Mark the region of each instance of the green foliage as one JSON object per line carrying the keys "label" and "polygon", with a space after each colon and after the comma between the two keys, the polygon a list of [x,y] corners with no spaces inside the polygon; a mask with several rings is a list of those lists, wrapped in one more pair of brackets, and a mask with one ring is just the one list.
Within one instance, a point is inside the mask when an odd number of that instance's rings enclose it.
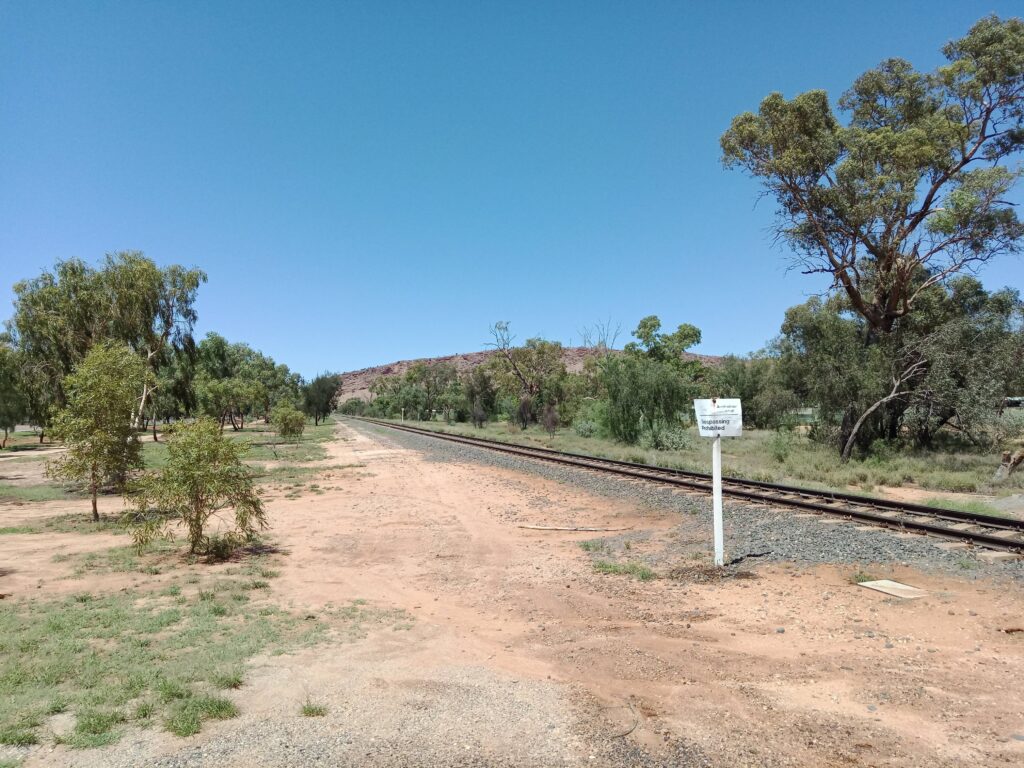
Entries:
{"label": "green foliage", "polygon": [[286,441],[295,440],[301,436],[304,430],[306,422],[305,415],[288,402],[281,402],[271,411],[271,419],[277,430],[279,436]]}
{"label": "green foliage", "polygon": [[[38,277],[15,284],[15,312],[8,325],[17,347],[23,356],[28,399],[33,423],[49,425],[50,409],[66,405],[64,380],[84,359],[93,345],[105,341],[116,342],[129,346],[155,373],[166,363],[170,350],[187,351],[193,346],[191,334],[196,318],[194,304],[198,288],[207,278],[202,271],[174,265],[161,269],[136,250],[107,255],[98,270],[77,259],[57,262],[53,272],[45,271]],[[139,391],[138,417],[146,406],[151,391],[147,380]]]}
{"label": "green foliage", "polygon": [[9,431],[14,430],[18,423],[25,419],[29,413],[28,403],[24,393],[26,387],[21,368],[21,363],[14,349],[0,337],[0,427],[3,431],[3,436],[0,440],[0,449],[6,448]]}
{"label": "green foliage", "polygon": [[317,425],[328,417],[337,407],[338,396],[341,385],[341,379],[339,375],[326,373],[318,376],[304,388],[304,408],[306,413],[314,418],[314,424]]}
{"label": "green foliage", "polygon": [[461,384],[466,406],[475,425],[479,427],[488,419],[496,415],[498,394],[491,375],[485,366],[477,366],[462,376]]}
{"label": "green foliage", "polygon": [[606,417],[609,433],[617,439],[629,444],[637,444],[644,433],[656,434],[667,427],[677,425],[687,412],[696,390],[694,381],[683,376],[677,368],[671,364],[636,355],[609,356],[602,364],[602,380],[608,394]]}
{"label": "green foliage", "polygon": [[660,320],[654,315],[643,319],[632,334],[640,341],[627,344],[623,354],[606,356],[599,362],[602,389],[607,393],[605,423],[611,436],[629,444],[637,444],[643,437],[649,445],[663,445],[661,433],[666,429],[678,429],[681,421],[687,417],[692,399],[698,392],[698,381],[701,371],[699,362],[683,359],[687,346],[700,342],[700,331],[691,325],[682,325],[671,335],[660,334]]}
{"label": "green foliage", "polygon": [[667,426],[660,429],[645,430],[640,436],[638,443],[642,448],[659,451],[674,451],[685,450],[692,444],[691,435],[687,430],[677,426]]}
{"label": "green foliage", "polygon": [[140,394],[146,382],[152,379],[142,360],[124,345],[104,341],[91,349],[84,360],[64,382],[68,405],[54,419],[53,434],[67,446],[64,455],[48,465],[48,473],[55,478],[86,482],[91,495],[94,519],[98,519],[96,500],[99,488],[108,479],[122,486],[130,472],[142,468],[141,449],[132,426],[137,414]]}
{"label": "green foliage", "polygon": [[234,432],[243,429],[246,416],[262,415],[268,417],[273,407],[282,403],[298,405],[302,397],[300,377],[288,370],[287,366],[277,364],[270,358],[242,343],[230,343],[219,334],[209,333],[198,346],[195,380],[197,403],[202,414],[218,419],[221,426],[230,423]]}
{"label": "green foliage", "polygon": [[[1024,336],[1021,332],[1024,305],[1014,290],[987,292],[975,278],[960,277],[922,293],[914,315],[903,319],[889,336],[872,340],[871,331],[864,319],[850,312],[845,300],[837,297],[824,301],[816,298],[787,311],[783,332],[775,347],[777,377],[804,403],[816,405],[820,420],[813,435],[843,447],[852,438],[864,452],[880,438],[909,440],[921,447],[932,447],[941,430],[954,431],[979,444],[997,444],[1011,438],[1013,431],[999,414],[1004,398],[1021,386],[1021,365],[1024,360]],[[855,435],[853,430],[860,415],[865,416]]]}
{"label": "green foliage", "polygon": [[655,314],[642,319],[632,334],[638,341],[627,343],[623,350],[629,354],[645,356],[650,359],[681,366],[685,363],[684,356],[687,349],[700,343],[701,339],[701,331],[693,325],[683,323],[671,334],[661,333],[661,321]]}
{"label": "green foliage", "polygon": [[364,400],[360,398],[348,398],[339,408],[339,412],[345,415],[349,415],[360,416],[367,415],[370,409],[368,403]]}
{"label": "green foliage", "polygon": [[186,528],[191,553],[203,552],[210,543],[205,531],[210,517],[226,510],[233,511],[233,532],[224,535],[236,543],[251,539],[267,526],[265,511],[249,471],[242,462],[247,446],[225,438],[214,421],[203,418],[193,423],[176,425],[169,440],[167,462],[164,468],[142,476],[132,500],[133,509],[126,514],[126,521],[132,528],[136,543],[141,547],[161,536],[172,536],[172,525],[179,522]]}
{"label": "green foliage", "polygon": [[780,464],[784,463],[789,457],[793,447],[794,437],[791,431],[782,429],[774,431],[768,443],[768,449],[773,459]]}
{"label": "green foliage", "polygon": [[917,73],[906,60],[890,59],[859,77],[838,103],[851,120],[844,127],[835,116],[824,91],[811,91],[787,100],[777,92],[765,97],[757,114],[739,114],[721,140],[724,162],[760,180],[779,203],[779,232],[790,244],[803,271],[826,273],[873,336],[891,334],[898,320],[913,313],[924,291],[1001,254],[1017,252],[1024,228],[1015,213],[1008,193],[1021,172],[1009,162],[1024,146],[1024,21],[989,16],[976,23],[965,37],[943,47],[948,63],[930,74]]}
{"label": "green foliage", "polygon": [[562,358],[563,349],[560,343],[538,338],[530,338],[521,346],[514,346],[509,324],[501,320],[491,327],[496,352],[487,363],[488,368],[499,396],[515,401],[515,409],[509,409],[508,415],[524,429],[537,421],[545,406],[549,404],[555,407],[565,399],[564,387],[567,373]]}
{"label": "green foliage", "polygon": [[744,427],[760,429],[774,429],[783,425],[790,419],[790,413],[801,406],[799,398],[785,382],[778,356],[765,353],[759,353],[745,358],[727,356],[717,366],[707,369],[703,390],[706,396],[735,397],[742,399]]}
{"label": "green foliage", "polygon": [[587,418],[577,418],[573,423],[572,427],[576,434],[581,437],[588,438],[595,436],[598,432],[598,423]]}
{"label": "green foliage", "polygon": [[328,711],[326,705],[317,704],[308,699],[307,699],[300,708],[301,715],[305,717],[325,717]]}

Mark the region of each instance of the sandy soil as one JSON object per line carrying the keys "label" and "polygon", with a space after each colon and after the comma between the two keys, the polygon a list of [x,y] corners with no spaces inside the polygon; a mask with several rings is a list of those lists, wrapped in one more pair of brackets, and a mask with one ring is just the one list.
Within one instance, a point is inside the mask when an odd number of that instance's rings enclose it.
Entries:
{"label": "sandy soil", "polygon": [[[714,582],[663,579],[647,582],[595,573],[578,543],[596,534],[529,530],[518,525],[583,525],[652,531],[652,541],[673,537],[676,519],[539,478],[487,466],[438,463],[344,424],[325,465],[362,465],[334,471],[323,492],[290,499],[277,494],[268,503],[277,541],[288,554],[272,589],[285,606],[312,611],[360,597],[382,607],[404,609],[416,620],[408,631],[371,637],[357,648],[255,659],[252,683],[239,693],[243,718],[214,726],[188,742],[201,745],[264,718],[294,717],[297,695],[325,696],[348,687],[376,697],[374,720],[400,727],[399,709],[409,703],[409,691],[471,676],[530,686],[533,705],[553,719],[592,718],[590,738],[627,739],[655,754],[686,741],[717,765],[868,766],[1021,765],[1024,759],[1024,634],[1002,631],[1024,626],[1020,586],[925,575],[900,567],[886,573],[928,591],[924,599],[903,602],[850,583],[851,569],[751,566],[751,578]],[[60,582],[65,566],[52,562],[53,546],[101,548],[104,536],[69,536],[46,545],[38,535],[0,538],[0,562],[14,562],[15,573],[0,577],[0,593]],[[479,711],[473,731],[493,754],[534,736]],[[147,732],[140,747],[149,759],[181,749],[180,739]],[[37,755],[25,765],[68,765],[68,754]],[[26,508],[0,507],[0,525],[10,525]],[[451,727],[441,707],[432,727]],[[590,746],[585,739],[575,748],[586,762]],[[56,513],[50,504],[32,506],[40,515]]]}

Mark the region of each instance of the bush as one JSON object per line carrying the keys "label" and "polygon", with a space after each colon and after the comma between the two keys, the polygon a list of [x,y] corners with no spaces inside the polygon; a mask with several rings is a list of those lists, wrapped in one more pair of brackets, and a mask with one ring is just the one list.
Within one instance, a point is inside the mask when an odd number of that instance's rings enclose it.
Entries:
{"label": "bush", "polygon": [[793,445],[793,436],[791,432],[780,430],[776,430],[768,441],[768,446],[769,452],[773,459],[780,464],[785,462],[789,456]]}
{"label": "bush", "polygon": [[641,447],[658,451],[667,451],[684,450],[690,446],[690,436],[687,431],[679,427],[667,427],[657,430],[646,430],[641,434],[639,442]]}
{"label": "bush", "polygon": [[598,425],[594,422],[588,419],[578,419],[573,424],[573,430],[579,437],[588,438],[592,437],[598,432]]}
{"label": "bush", "polygon": [[225,438],[216,422],[208,418],[202,418],[193,423],[174,425],[168,445],[166,466],[162,470],[145,475],[138,485],[138,493],[132,500],[134,508],[126,513],[126,522],[132,529],[136,543],[140,548],[160,536],[171,537],[179,521],[187,532],[191,555],[206,550],[209,542],[205,529],[210,517],[228,509],[233,511],[234,531],[230,534],[237,541],[250,539],[267,526],[265,511],[249,471],[241,461],[248,446]]}
{"label": "bush", "polygon": [[306,421],[305,415],[289,403],[284,402],[278,404],[271,413],[271,419],[276,428],[278,435],[286,441],[296,441],[303,433]]}

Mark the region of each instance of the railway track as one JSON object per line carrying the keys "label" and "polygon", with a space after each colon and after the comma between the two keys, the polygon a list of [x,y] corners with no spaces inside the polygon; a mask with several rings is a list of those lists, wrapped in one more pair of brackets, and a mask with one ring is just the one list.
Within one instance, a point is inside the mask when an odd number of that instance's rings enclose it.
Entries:
{"label": "railway track", "polygon": [[[993,550],[1024,553],[1024,521],[941,509],[910,503],[898,502],[839,492],[821,492],[773,483],[723,477],[723,493],[728,496],[753,502],[785,507],[867,523],[900,531],[932,535]],[[506,443],[489,439],[456,435],[374,419],[349,417],[392,429],[519,456],[636,479],[666,484],[692,491],[711,493],[712,482],[710,474],[680,470]]]}

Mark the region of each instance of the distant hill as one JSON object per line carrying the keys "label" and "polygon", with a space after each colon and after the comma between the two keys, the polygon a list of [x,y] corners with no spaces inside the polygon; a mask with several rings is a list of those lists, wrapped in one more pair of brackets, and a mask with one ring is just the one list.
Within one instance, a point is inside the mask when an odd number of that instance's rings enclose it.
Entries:
{"label": "distant hill", "polygon": [[[460,374],[485,363],[497,350],[482,351],[430,358],[423,358],[399,361],[377,366],[341,373],[342,383],[339,402],[354,398],[370,401],[370,386],[381,376],[401,375],[413,365],[417,363],[431,364],[444,362],[452,363]],[[568,371],[577,372],[582,371],[586,357],[593,353],[592,348],[580,347],[568,347],[563,349],[563,361]],[[699,360],[706,365],[718,365],[723,357],[686,353],[687,359]]]}

